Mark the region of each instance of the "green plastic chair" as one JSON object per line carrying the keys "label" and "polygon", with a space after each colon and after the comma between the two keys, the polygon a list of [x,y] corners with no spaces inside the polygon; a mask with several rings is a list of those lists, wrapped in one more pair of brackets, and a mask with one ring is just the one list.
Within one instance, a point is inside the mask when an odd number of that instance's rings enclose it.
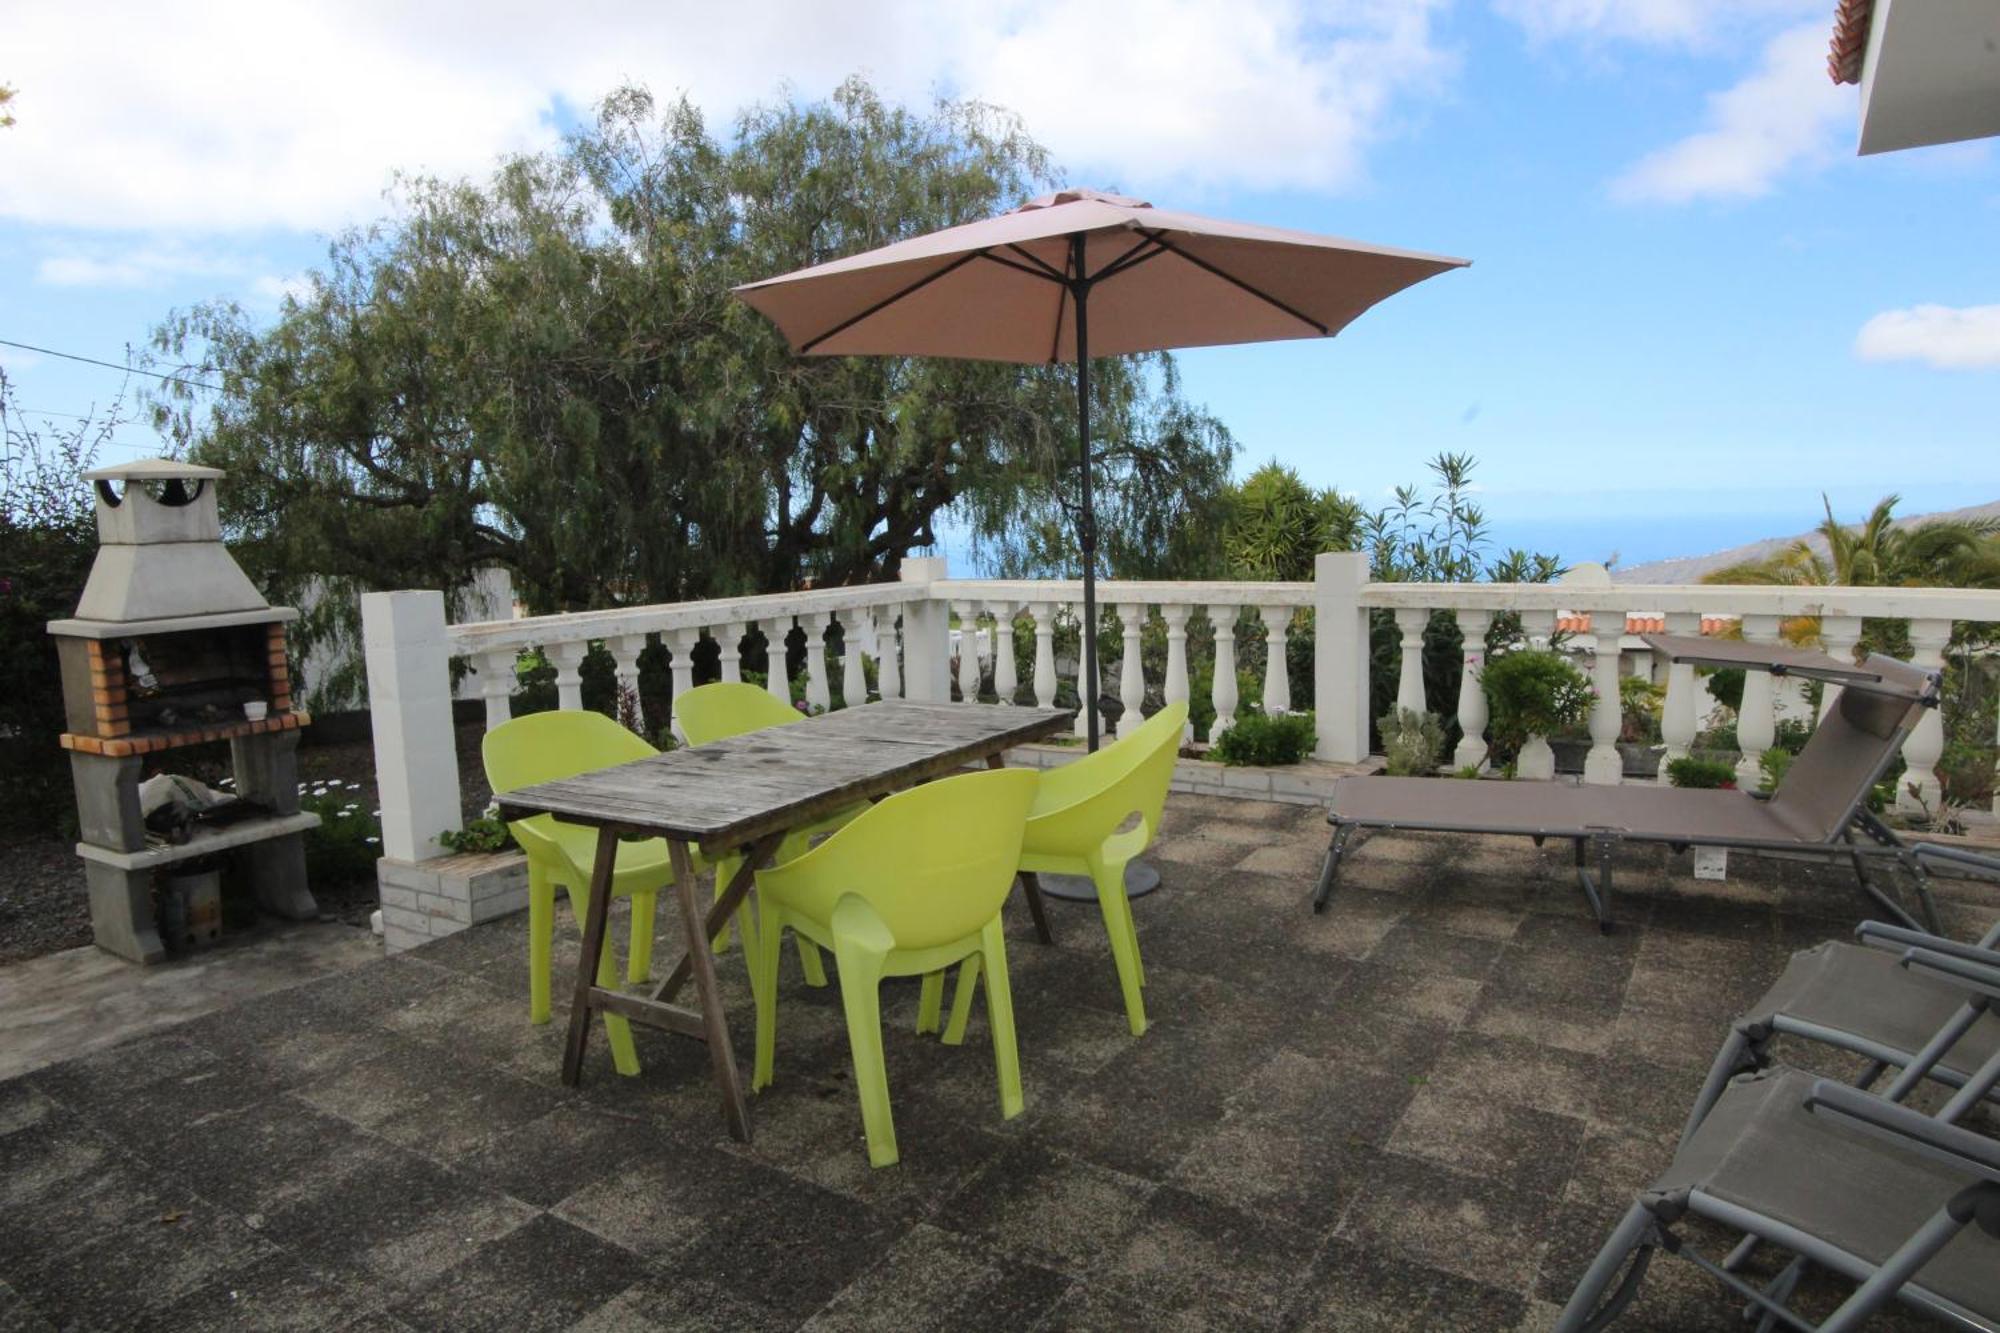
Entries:
{"label": "green plastic chair", "polygon": [[772,1083],[775,1044],[778,964],[782,931],[787,927],[834,952],[870,1160],[878,1168],[898,1160],[882,1044],[878,986],[884,976],[931,975],[970,958],[980,959],[985,980],[1003,1119],[1020,1114],[1023,1101],[1000,910],[1013,884],[1027,815],[1039,782],[1032,770],[996,770],[945,779],[896,794],[878,803],[810,852],[758,873],[759,931],[753,969],[757,1030],[753,1091]]}
{"label": "green plastic chair", "polygon": [[[1069,764],[1045,771],[1027,825],[1019,868],[1023,872],[1087,876],[1095,885],[1133,1036],[1143,1035],[1147,1025],[1143,996],[1145,976],[1124,879],[1126,864],[1146,849],[1156,835],[1189,711],[1185,702],[1167,706],[1113,744]],[[953,1045],[962,1041],[979,960],[973,958],[962,968],[944,1041]],[[926,1004],[920,1010],[920,1031],[942,995],[942,977],[927,980]],[[1136,814],[1139,822],[1125,828]]]}
{"label": "green plastic chair", "polygon": [[[687,742],[695,746],[772,727],[799,722],[805,716],[756,685],[729,682],[718,682],[696,687],[680,697],[674,713]],[[772,863],[783,864],[807,850],[813,838],[837,830],[871,807],[862,801],[820,821],[791,832],[779,846]],[[828,984],[818,948],[802,936],[797,939],[799,958],[808,984],[818,987]],[[715,892],[719,897],[740,867],[741,856],[731,855],[716,861]],[[736,918],[748,956],[751,944],[749,915],[739,912]],[[718,954],[726,949],[729,935],[725,929],[712,942]]]}
{"label": "green plastic chair", "polygon": [[[618,765],[658,753],[652,746],[607,716],[589,711],[561,710],[522,716],[487,732],[481,747],[488,783],[496,794]],[[598,831],[543,814],[509,822],[510,830],[527,855],[529,873],[530,945],[530,1018],[539,1025],[550,1020],[550,979],[555,888],[565,888],[579,923],[587,910]],[[664,839],[620,843],[612,892],[633,899],[626,977],[636,983],[649,976],[657,896],[674,878]],[[638,1065],[626,1019],[605,1015],[618,1071],[636,1074]],[[616,986],[617,969],[608,952],[600,962],[598,984]]]}

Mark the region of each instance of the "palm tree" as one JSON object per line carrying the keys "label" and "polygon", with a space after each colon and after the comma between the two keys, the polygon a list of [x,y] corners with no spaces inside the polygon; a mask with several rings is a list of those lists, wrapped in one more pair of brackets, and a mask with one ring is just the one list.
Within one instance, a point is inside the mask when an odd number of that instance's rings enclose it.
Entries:
{"label": "palm tree", "polygon": [[1892,514],[1901,497],[1892,493],[1878,502],[1859,526],[1841,525],[1823,493],[1824,518],[1815,531],[1827,547],[1825,555],[1804,537],[1764,560],[1744,562],[1709,573],[1702,582],[1720,584],[1783,584],[1803,586],[1923,586],[2000,587],[2000,519],[1941,519],[1905,527],[1897,525]]}

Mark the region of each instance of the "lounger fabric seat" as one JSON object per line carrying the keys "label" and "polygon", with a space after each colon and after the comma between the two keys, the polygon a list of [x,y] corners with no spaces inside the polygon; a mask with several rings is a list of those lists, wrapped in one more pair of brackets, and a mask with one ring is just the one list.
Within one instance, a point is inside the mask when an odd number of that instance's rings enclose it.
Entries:
{"label": "lounger fabric seat", "polygon": [[[1698,1190],[1800,1230],[1873,1265],[1880,1265],[1933,1217],[1955,1194],[1978,1181],[1976,1176],[1859,1129],[1838,1118],[1804,1109],[1815,1078],[1794,1070],[1776,1069],[1735,1079],[1642,1202],[1653,1212],[1675,1216],[1691,1191]],[[1988,1318],[2000,1317],[2000,1241],[1973,1225],[1958,1234],[1916,1274],[1914,1285]]]}
{"label": "lounger fabric seat", "polygon": [[[1903,1051],[1917,1052],[1966,1005],[1967,991],[1902,966],[1897,953],[1839,941],[1831,941],[1794,954],[1782,975],[1741,1021],[1755,1024],[1780,1014]],[[1990,1011],[1980,1016],[1938,1063],[1964,1079],[2000,1051],[2000,1016]]]}

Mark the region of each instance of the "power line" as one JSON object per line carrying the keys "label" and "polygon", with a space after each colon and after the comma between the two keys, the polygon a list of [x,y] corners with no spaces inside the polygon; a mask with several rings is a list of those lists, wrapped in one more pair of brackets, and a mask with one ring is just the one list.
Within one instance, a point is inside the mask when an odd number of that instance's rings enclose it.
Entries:
{"label": "power line", "polygon": [[189,378],[183,375],[170,375],[75,354],[0,338],[0,345],[39,354],[158,379],[169,383],[189,385],[215,392],[221,392],[220,386]]}

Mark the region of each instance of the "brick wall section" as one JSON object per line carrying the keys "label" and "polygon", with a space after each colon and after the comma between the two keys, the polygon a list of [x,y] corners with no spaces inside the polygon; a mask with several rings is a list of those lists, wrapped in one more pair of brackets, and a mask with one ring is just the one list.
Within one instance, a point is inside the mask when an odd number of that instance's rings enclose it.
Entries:
{"label": "brick wall section", "polygon": [[387,858],[378,860],[378,878],[385,943],[388,953],[398,953],[481,922],[524,910],[527,905],[527,870],[525,858],[520,852],[462,854],[416,862]]}

